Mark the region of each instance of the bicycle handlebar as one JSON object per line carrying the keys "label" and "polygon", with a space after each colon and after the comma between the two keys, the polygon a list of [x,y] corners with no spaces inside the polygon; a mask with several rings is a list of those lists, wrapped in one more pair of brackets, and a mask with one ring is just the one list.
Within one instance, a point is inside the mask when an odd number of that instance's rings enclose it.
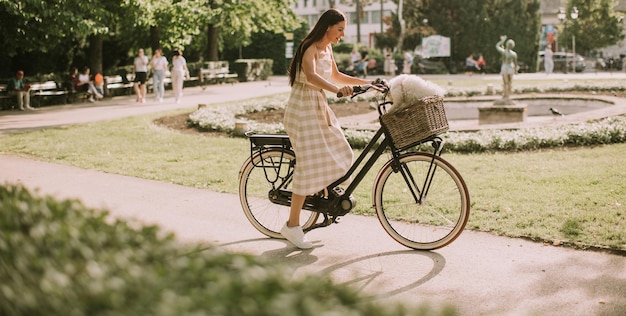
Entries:
{"label": "bicycle handlebar", "polygon": [[[353,86],[353,95],[357,95],[358,94],[363,93],[369,89],[370,87],[370,85],[363,85],[361,86]],[[339,93],[338,91],[337,96],[339,98],[343,97],[343,95],[340,91]]]}
{"label": "bicycle handlebar", "polygon": [[[366,92],[371,89],[374,89],[380,92],[386,92],[390,89],[389,88],[386,84],[382,83],[377,83],[379,84],[372,84],[356,86],[353,86],[353,92],[352,97]],[[339,92],[338,91],[337,96],[339,98],[343,97],[343,93]]]}

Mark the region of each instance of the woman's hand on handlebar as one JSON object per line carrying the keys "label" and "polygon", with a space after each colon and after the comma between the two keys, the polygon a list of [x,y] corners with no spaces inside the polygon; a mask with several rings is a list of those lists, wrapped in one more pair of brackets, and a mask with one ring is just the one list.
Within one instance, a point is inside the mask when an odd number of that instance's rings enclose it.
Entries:
{"label": "woman's hand on handlebar", "polygon": [[345,86],[339,89],[337,93],[337,97],[351,96],[353,97],[357,94],[363,93],[371,89],[377,90],[377,91],[386,93],[389,89],[389,85],[386,80],[379,78],[369,84],[362,85],[358,86]]}
{"label": "woman's hand on handlebar", "polygon": [[340,97],[347,96],[351,96],[354,91],[352,86],[344,86],[340,88],[337,93],[337,97],[342,98]]}

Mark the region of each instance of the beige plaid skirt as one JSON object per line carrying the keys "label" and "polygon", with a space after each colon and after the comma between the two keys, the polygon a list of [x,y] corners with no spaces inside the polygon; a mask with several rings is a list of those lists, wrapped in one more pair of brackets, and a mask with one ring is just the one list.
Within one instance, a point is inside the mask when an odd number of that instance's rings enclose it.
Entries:
{"label": "beige plaid skirt", "polygon": [[310,195],[318,192],[344,175],[351,166],[353,158],[353,151],[348,143],[335,115],[328,105],[326,96],[323,91],[301,83],[295,83],[292,88],[289,100],[285,110],[285,114],[283,123],[286,131],[289,136],[296,155],[296,164],[294,172],[292,192],[299,195]]}

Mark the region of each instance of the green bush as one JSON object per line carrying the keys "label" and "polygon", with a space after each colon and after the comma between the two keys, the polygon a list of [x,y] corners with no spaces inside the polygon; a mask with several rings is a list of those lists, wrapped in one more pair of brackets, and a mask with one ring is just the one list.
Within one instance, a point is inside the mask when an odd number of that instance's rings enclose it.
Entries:
{"label": "green bush", "polygon": [[268,77],[272,75],[272,71],[273,59],[238,59],[232,64],[231,69],[238,74],[238,80],[241,82],[262,80],[266,80]]}
{"label": "green bush", "polygon": [[352,66],[352,62],[350,58],[350,54],[348,53],[336,53],[335,51],[334,56],[335,60],[337,64],[339,70],[344,72]]}
{"label": "green bush", "polygon": [[[90,209],[75,200],[57,201],[51,197],[37,197],[21,186],[5,185],[0,188],[0,315],[411,315],[419,313],[401,305],[381,305],[365,299],[348,287],[335,285],[326,277],[310,276],[292,281],[290,272],[276,263],[266,262],[250,255],[226,253],[214,247],[192,248],[177,243],[172,234],[165,234],[155,226],[145,226],[112,219],[106,212]],[[419,309],[425,314],[433,311]]]}
{"label": "green bush", "polygon": [[334,45],[333,46],[333,52],[336,54],[345,54],[349,55],[352,51],[353,47],[354,49],[355,44],[351,43],[341,42],[341,43]]}

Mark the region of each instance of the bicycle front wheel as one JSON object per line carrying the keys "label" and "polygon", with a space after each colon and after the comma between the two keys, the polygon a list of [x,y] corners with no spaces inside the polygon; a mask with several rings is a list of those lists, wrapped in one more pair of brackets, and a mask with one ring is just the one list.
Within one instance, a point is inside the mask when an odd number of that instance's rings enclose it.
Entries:
{"label": "bicycle front wheel", "polygon": [[[276,204],[269,200],[269,192],[279,187],[285,190],[291,191],[291,179],[295,162],[295,156],[290,152],[278,149],[272,149],[261,153],[257,153],[247,160],[243,165],[239,175],[239,197],[245,215],[252,225],[260,232],[267,236],[274,238],[283,238],[279,231],[289,218],[290,206]],[[305,229],[316,223],[319,213],[301,210],[300,221]]]}
{"label": "bicycle front wheel", "polygon": [[376,178],[373,191],[374,203],[378,218],[386,232],[394,239],[404,246],[419,250],[430,250],[444,247],[453,241],[460,235],[466,224],[469,217],[470,198],[466,184],[456,169],[442,158],[425,153],[409,153],[399,157],[399,165],[391,160],[384,165]]}

